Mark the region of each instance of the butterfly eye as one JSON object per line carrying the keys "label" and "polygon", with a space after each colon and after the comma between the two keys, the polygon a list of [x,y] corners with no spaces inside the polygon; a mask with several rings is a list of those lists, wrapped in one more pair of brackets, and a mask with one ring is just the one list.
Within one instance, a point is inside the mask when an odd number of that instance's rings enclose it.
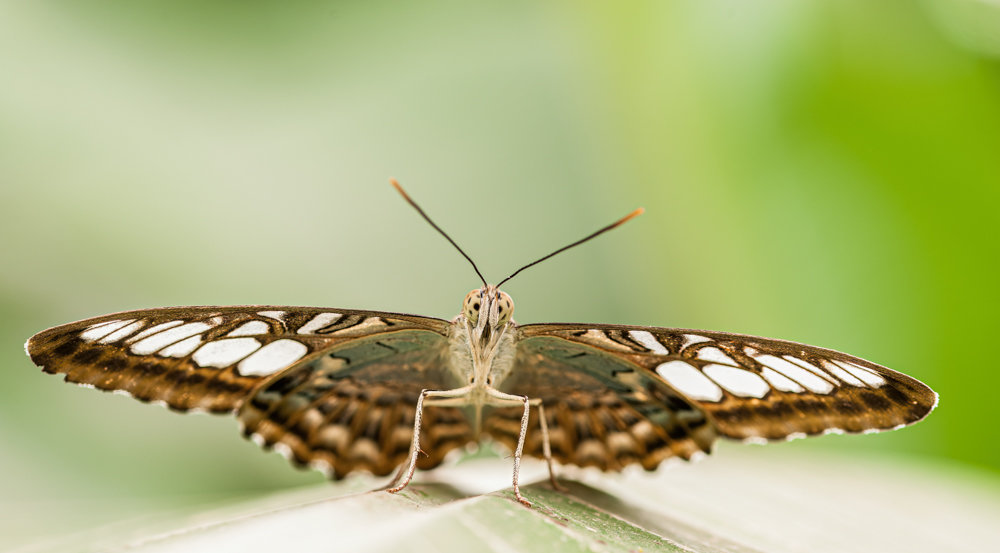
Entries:
{"label": "butterfly eye", "polygon": [[481,307],[481,293],[478,289],[469,292],[464,301],[463,312],[467,320],[474,325],[477,323],[479,314]]}
{"label": "butterfly eye", "polygon": [[511,297],[504,292],[499,292],[498,297],[499,325],[505,325],[510,321],[513,310],[513,303]]}

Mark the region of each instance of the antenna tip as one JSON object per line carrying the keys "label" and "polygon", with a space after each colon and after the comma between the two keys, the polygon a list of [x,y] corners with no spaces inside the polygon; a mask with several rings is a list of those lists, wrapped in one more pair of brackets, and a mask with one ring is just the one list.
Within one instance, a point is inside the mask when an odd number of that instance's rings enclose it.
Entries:
{"label": "antenna tip", "polygon": [[638,216],[643,214],[645,210],[641,206],[624,217],[614,224],[614,226],[618,226]]}
{"label": "antenna tip", "polygon": [[392,186],[409,202],[412,203],[412,201],[408,195],[403,189],[399,183],[395,178],[390,178],[389,181]]}

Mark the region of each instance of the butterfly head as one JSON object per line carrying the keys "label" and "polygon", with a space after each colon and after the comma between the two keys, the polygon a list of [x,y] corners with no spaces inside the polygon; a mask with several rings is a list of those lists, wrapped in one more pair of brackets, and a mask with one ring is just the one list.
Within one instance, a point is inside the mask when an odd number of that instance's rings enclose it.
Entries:
{"label": "butterfly head", "polygon": [[491,285],[469,291],[466,296],[463,305],[462,313],[468,323],[472,340],[482,350],[488,350],[497,342],[511,320],[514,306],[511,297],[506,293]]}

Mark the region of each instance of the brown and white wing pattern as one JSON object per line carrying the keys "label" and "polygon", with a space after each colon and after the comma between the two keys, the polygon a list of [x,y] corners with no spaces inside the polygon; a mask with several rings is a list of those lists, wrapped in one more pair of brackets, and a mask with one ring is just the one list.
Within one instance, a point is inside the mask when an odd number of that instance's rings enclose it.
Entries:
{"label": "brown and white wing pattern", "polygon": [[[406,460],[412,437],[416,405],[422,389],[450,389],[461,385],[447,368],[447,338],[438,332],[410,328],[390,331],[338,343],[295,365],[260,386],[240,410],[238,416],[247,436],[264,446],[272,446],[297,465],[314,467],[337,479],[355,470],[365,470],[378,475],[387,475]],[[473,430],[463,410],[453,407],[425,406],[420,441],[423,454],[418,460],[418,468],[429,469],[441,463],[446,453],[474,440]]]}
{"label": "brown and white wing pattern", "polygon": [[[449,387],[442,359],[447,347],[448,322],[433,318],[367,311],[275,306],[245,306],[241,307],[179,307],[124,312],[67,324],[43,331],[29,339],[25,348],[34,362],[50,374],[64,374],[67,381],[104,390],[124,393],[146,402],[160,402],[177,411],[202,410],[216,413],[237,412],[246,434],[265,447],[276,447],[296,464],[318,468],[337,478],[357,468],[385,475],[404,459],[412,432],[414,410],[420,389]],[[427,407],[424,446],[429,455],[421,459],[421,468],[439,464],[447,451],[471,440],[472,431],[462,411],[452,408]]]}
{"label": "brown and white wing pattern", "polygon": [[[708,417],[697,404],[669,386],[655,374],[643,369],[632,360],[606,348],[562,338],[556,334],[531,332],[533,326],[528,326],[520,333],[513,367],[509,376],[500,386],[504,392],[541,399],[545,410],[553,457],[562,463],[597,467],[603,470],[621,470],[624,466],[636,463],[651,471],[670,456],[688,459],[708,453],[718,434]],[[494,438],[512,448],[517,443],[521,413],[521,408],[502,408],[489,412],[484,422],[485,428]],[[541,458],[543,452],[539,421],[536,412],[532,411],[524,453]]]}
{"label": "brown and white wing pattern", "polygon": [[340,342],[394,328],[424,328],[437,332],[446,332],[447,322],[432,318],[349,310],[268,306],[242,307],[178,307],[123,312],[62,325],[41,332],[28,340],[26,350],[33,362],[52,374],[64,373],[67,381],[100,389],[125,393],[143,401],[160,401],[178,411],[197,409],[218,413],[234,411],[258,383],[306,357]]}
{"label": "brown and white wing pattern", "polygon": [[785,439],[828,433],[861,433],[895,429],[921,420],[936,406],[937,396],[930,388],[913,378],[865,360],[832,350],[786,341],[735,334],[699,330],[603,325],[564,324],[525,325],[520,330],[525,340],[548,337],[599,350],[625,360],[647,375],[654,375],[693,404],[706,415],[721,436],[753,442]]}

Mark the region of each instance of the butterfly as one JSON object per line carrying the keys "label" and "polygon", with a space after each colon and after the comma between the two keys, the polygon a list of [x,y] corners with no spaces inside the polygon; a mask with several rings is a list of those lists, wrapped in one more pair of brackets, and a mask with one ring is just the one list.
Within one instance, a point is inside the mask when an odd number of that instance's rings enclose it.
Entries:
{"label": "butterfly", "polygon": [[26,351],[36,365],[73,383],[124,394],[181,412],[235,413],[245,435],[263,447],[278,450],[298,466],[319,469],[335,480],[360,469],[381,476],[397,471],[389,492],[402,491],[417,470],[439,466],[448,452],[489,436],[513,450],[513,488],[516,499],[530,506],[521,494],[517,476],[523,454],[546,459],[552,484],[557,487],[552,462],[616,471],[635,464],[651,471],[668,458],[694,459],[708,453],[718,437],[759,443],[829,433],[864,433],[895,429],[923,419],[937,404],[937,394],[918,380],[854,356],[788,341],[702,330],[599,324],[516,324],[512,318],[513,300],[499,287],[525,269],[618,226],[641,213],[640,209],[592,234],[519,269],[497,285],[488,285],[470,257],[392,180],[398,192],[471,263],[484,284],[465,295],[460,313],[452,320],[387,312],[286,306],[190,307],[161,308],[117,313],[50,328],[28,339]]}

